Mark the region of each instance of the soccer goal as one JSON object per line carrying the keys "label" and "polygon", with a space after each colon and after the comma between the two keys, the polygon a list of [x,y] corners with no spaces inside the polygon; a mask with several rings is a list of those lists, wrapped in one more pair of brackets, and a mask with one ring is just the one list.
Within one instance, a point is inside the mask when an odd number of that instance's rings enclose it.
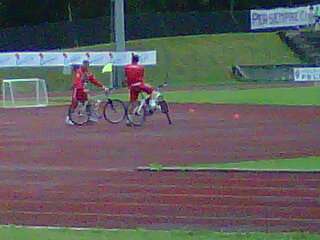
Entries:
{"label": "soccer goal", "polygon": [[33,78],[35,79],[6,79],[2,81],[2,92],[3,108],[14,108],[35,107],[43,107],[48,105],[48,96],[46,84],[45,80],[41,79]]}

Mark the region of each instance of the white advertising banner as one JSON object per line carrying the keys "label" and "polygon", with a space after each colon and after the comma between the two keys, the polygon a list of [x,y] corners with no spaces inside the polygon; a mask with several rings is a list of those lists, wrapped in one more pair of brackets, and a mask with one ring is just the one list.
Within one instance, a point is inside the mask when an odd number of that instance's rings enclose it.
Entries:
{"label": "white advertising banner", "polygon": [[[88,60],[92,66],[103,66],[109,63],[112,63],[117,66],[122,66],[130,63],[131,61],[132,52],[21,52],[15,53],[0,53],[0,67],[43,67],[62,66],[66,66],[76,64],[81,64],[83,60]],[[140,64],[145,65],[157,65],[157,60],[156,51],[145,51],[141,52],[134,52],[135,54],[139,55],[140,59]]]}
{"label": "white advertising banner", "polygon": [[309,7],[300,7],[296,8],[280,8],[265,10],[250,10],[251,20],[251,30],[261,29],[272,28],[284,27],[301,26],[311,24],[313,20],[310,14]]}
{"label": "white advertising banner", "polygon": [[2,53],[4,54],[0,54],[0,66],[5,67],[9,67],[18,65],[17,64],[18,56],[16,54],[8,53]]}
{"label": "white advertising banner", "polygon": [[[133,52],[136,54],[140,56],[140,60],[139,58],[141,64],[145,65],[149,65],[149,63],[155,63],[157,62],[157,58],[156,51],[148,51],[144,52]],[[130,54],[131,56],[131,53]]]}
{"label": "white advertising banner", "polygon": [[320,67],[316,68],[308,67],[304,68],[294,68],[294,81],[300,82],[315,81],[320,81]]}
{"label": "white advertising banner", "polygon": [[114,65],[118,66],[122,66],[127,64],[131,62],[131,55],[132,57],[131,53],[127,52],[117,52],[116,54],[112,54],[111,57],[111,63]]}
{"label": "white advertising banner", "polygon": [[17,53],[15,54],[16,60],[16,66],[22,66],[31,67],[35,66],[40,65],[40,56],[39,54],[27,53]]}
{"label": "white advertising banner", "polygon": [[[44,53],[38,53],[38,54],[40,58],[40,66],[57,66],[58,63],[62,62],[64,63],[65,58],[63,54],[59,53],[52,53],[48,54]],[[0,53],[0,57],[1,59],[1,55]]]}

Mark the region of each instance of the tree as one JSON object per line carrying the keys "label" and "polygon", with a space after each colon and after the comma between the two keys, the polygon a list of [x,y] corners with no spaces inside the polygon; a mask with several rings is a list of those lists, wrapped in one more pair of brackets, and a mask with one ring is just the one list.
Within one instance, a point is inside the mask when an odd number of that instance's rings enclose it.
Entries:
{"label": "tree", "polygon": [[0,26],[4,26],[6,25],[7,13],[7,6],[2,2],[0,2],[0,14],[1,12],[0,19]]}
{"label": "tree", "polygon": [[233,21],[237,24],[238,24],[238,22],[235,17],[234,15],[234,11],[235,5],[237,0],[230,0],[230,9],[229,9],[231,17],[232,17]]}
{"label": "tree", "polygon": [[[93,18],[102,16],[106,16],[110,14],[110,0],[24,0],[0,0],[0,27],[12,27],[24,25],[32,25],[47,22],[55,22],[69,20],[71,15],[73,21],[84,18]],[[165,12],[188,11],[225,11],[229,10],[233,19],[235,10],[246,10],[254,8],[268,7],[289,6],[300,4],[306,5],[309,3],[314,3],[314,0],[291,0],[287,1],[279,0],[205,0],[126,0],[126,14],[138,14],[146,12]]]}

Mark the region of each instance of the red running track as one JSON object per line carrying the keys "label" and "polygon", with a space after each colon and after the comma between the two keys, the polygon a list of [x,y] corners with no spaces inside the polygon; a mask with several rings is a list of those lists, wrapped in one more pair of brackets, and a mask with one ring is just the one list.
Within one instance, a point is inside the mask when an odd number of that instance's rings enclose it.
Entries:
{"label": "red running track", "polygon": [[[174,126],[168,127],[163,116],[159,115],[149,120],[143,128],[133,129],[120,125],[109,125],[105,123],[80,128],[68,127],[63,124],[64,108],[57,108],[18,110],[0,110],[0,224],[12,224],[38,226],[59,226],[82,227],[169,229],[176,228],[221,230],[228,231],[303,231],[320,232],[320,173],[267,173],[245,172],[147,172],[133,170],[137,167],[155,162],[171,165],[177,165],[195,163],[221,162],[282,157],[296,157],[320,154],[319,121],[320,111],[316,108],[245,106],[175,105],[173,109]],[[232,119],[232,115],[237,112],[241,114],[239,120]],[[196,110],[189,114],[189,108]]]}
{"label": "red running track", "polygon": [[37,226],[57,226],[113,228],[131,228],[166,229],[180,228],[195,229],[208,229],[228,231],[307,231],[316,232],[320,230],[320,173],[299,174],[295,173],[259,173],[237,172],[153,172],[125,171],[75,171],[70,174],[69,170],[41,170],[9,169],[1,169],[0,186],[0,223]]}

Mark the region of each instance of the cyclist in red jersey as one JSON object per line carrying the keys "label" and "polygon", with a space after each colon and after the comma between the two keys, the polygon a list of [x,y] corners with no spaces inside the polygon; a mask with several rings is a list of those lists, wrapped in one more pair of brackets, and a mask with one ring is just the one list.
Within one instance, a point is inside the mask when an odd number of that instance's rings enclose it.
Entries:
{"label": "cyclist in red jersey", "polygon": [[[134,54],[132,56],[132,63],[128,65],[125,66],[125,80],[129,90],[130,98],[131,99],[129,99],[131,103],[137,101],[140,93],[144,92],[149,95],[150,95],[150,101],[149,103],[152,109],[156,106],[156,99],[159,93],[150,85],[145,83],[144,80],[145,73],[144,68],[143,66],[139,64],[139,56]],[[129,122],[127,122],[127,125],[129,125]]]}
{"label": "cyclist in red jersey", "polygon": [[144,92],[151,96],[150,103],[150,104],[153,108],[155,105],[155,100],[157,96],[158,92],[150,85],[145,83],[144,80],[144,68],[143,66],[139,64],[139,56],[134,54],[132,56],[132,63],[128,65],[125,66],[125,74],[126,82],[128,86],[130,94],[130,102],[134,102],[138,100],[139,94],[142,92]]}
{"label": "cyclist in red jersey", "polygon": [[[108,91],[108,88],[95,78],[95,76],[90,72],[89,65],[89,61],[85,60],[80,67],[76,69],[74,67],[73,86],[73,90],[71,106],[71,111],[75,109],[77,106],[78,102],[85,102],[89,100],[87,85],[90,82],[96,86],[103,89],[104,91]],[[73,125],[68,116],[67,115],[66,122],[68,124]],[[96,121],[95,117],[91,117],[90,120],[92,121]],[[90,104],[88,104],[88,109],[90,109]]]}

